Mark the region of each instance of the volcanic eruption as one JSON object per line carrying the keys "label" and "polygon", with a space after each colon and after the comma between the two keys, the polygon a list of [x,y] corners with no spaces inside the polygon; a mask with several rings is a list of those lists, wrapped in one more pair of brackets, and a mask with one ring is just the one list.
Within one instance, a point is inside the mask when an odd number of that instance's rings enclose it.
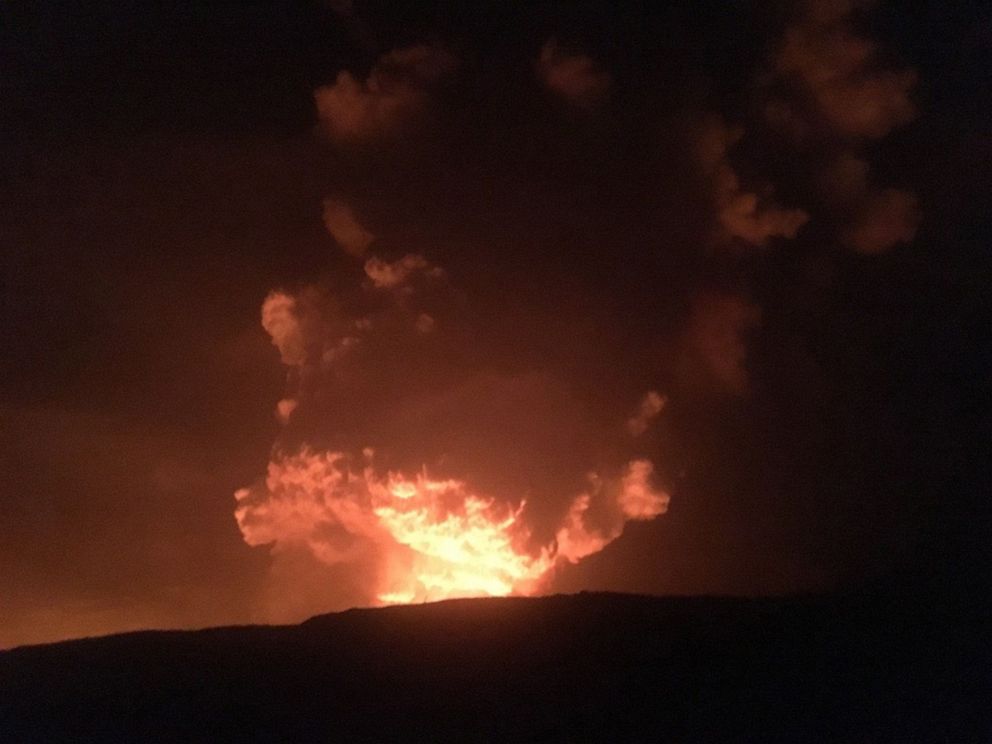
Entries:
{"label": "volcanic eruption", "polygon": [[[652,431],[670,396],[744,396],[748,393],[747,335],[762,322],[762,309],[741,286],[719,280],[721,261],[705,252],[738,257],[743,277],[750,257],[796,237],[823,216],[842,242],[862,253],[880,253],[913,238],[919,218],[914,195],[874,184],[863,156],[867,145],[915,116],[908,96],[916,73],[881,68],[873,43],[856,33],[852,3],[814,3],[800,7],[752,88],[764,121],[744,126],[712,111],[685,112],[676,128],[699,192],[672,187],[674,203],[707,202],[709,224],[694,255],[683,262],[710,280],[674,289],[673,326],[661,331],[649,322],[626,333],[622,312],[610,316],[586,297],[597,285],[586,285],[569,313],[539,301],[570,269],[556,263],[539,275],[535,249],[516,262],[506,237],[467,233],[482,244],[448,252],[445,238],[416,228],[425,217],[395,205],[414,194],[351,193],[345,180],[322,200],[324,226],[338,249],[324,274],[272,290],[262,303],[261,321],[287,371],[285,396],[275,403],[281,428],[264,478],[237,491],[235,517],[246,543],[270,548],[281,582],[292,584],[315,567],[334,567],[336,579],[318,569],[316,582],[346,581],[356,602],[394,603],[483,595],[535,594],[548,589],[557,570],[599,551],[622,534],[626,522],[651,520],[667,511],[665,448]],[[313,93],[324,144],[361,162],[384,164],[395,179],[414,172],[413,185],[424,183],[416,157],[395,154],[438,125],[451,87],[457,88],[462,59],[437,43],[421,43],[384,52],[363,74],[343,71]],[[607,68],[579,49],[551,37],[538,52],[529,73],[577,133],[609,105],[616,80]],[[751,129],[802,151],[814,183],[803,191],[821,212],[794,203],[741,159]],[[516,298],[515,284],[533,287]],[[492,285],[508,282],[505,296]]]}
{"label": "volcanic eruption", "polygon": [[[293,294],[274,290],[262,304],[262,322],[288,371],[288,391],[275,410],[285,428],[262,481],[237,491],[235,517],[248,545],[271,545],[273,553],[302,551],[321,564],[361,566],[362,592],[371,602],[397,603],[471,596],[530,595],[545,589],[557,566],[577,562],[618,538],[628,520],[650,520],[667,511],[669,495],[656,482],[655,464],[643,457],[601,458],[597,466],[555,480],[574,483],[575,492],[555,493],[548,508],[534,515],[526,493],[515,492],[507,483],[532,485],[523,465],[534,467],[533,458],[514,456],[542,432],[531,430],[532,403],[544,390],[528,391],[527,375],[496,379],[471,357],[486,353],[483,341],[464,342],[473,331],[444,313],[454,291],[448,273],[418,253],[390,260],[366,252],[373,237],[338,200],[325,202],[325,222],[346,253],[362,261],[353,286],[333,295],[326,286],[310,285]],[[618,416],[611,437],[631,450],[663,408],[664,398],[650,390],[629,417]],[[434,405],[437,400],[468,384],[489,398],[480,421],[457,405]],[[494,416],[524,434],[503,453],[487,445],[485,429]],[[471,462],[480,458],[512,472],[493,492],[474,482]],[[431,412],[413,433],[392,420],[411,401]],[[382,359],[402,370],[398,376],[371,385]],[[380,466],[382,450],[387,461],[401,459],[415,469]],[[337,443],[335,447],[319,447],[309,437]]]}

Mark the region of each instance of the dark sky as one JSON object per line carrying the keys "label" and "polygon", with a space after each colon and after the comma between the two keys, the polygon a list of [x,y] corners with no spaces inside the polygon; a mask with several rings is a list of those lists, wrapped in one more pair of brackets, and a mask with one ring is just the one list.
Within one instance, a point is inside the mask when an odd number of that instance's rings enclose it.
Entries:
{"label": "dark sky", "polygon": [[[992,14],[981,4],[811,3],[497,2],[63,2],[0,2],[0,476],[0,647],[140,627],[183,627],[293,619],[370,601],[365,564],[321,561],[284,536],[270,548],[248,546],[234,517],[236,488],[251,487],[257,508],[266,506],[265,465],[304,447],[355,454],[373,446],[382,468],[430,469],[512,504],[525,497],[534,544],[547,543],[590,471],[618,475],[634,458],[653,462],[655,487],[671,495],[668,510],[651,521],[633,521],[605,550],[557,571],[548,590],[608,589],[657,593],[761,593],[825,589],[926,565],[956,575],[983,558],[988,525],[990,197],[992,187]],[[624,427],[649,390],[667,401],[636,435]],[[282,326],[259,323],[273,296],[294,303]],[[283,424],[273,412],[281,399],[295,406]]]}

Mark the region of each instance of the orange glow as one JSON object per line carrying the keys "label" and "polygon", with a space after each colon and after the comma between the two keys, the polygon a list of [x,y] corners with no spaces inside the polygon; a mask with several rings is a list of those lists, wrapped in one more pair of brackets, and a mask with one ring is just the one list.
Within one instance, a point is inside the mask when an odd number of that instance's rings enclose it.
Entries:
{"label": "orange glow", "polygon": [[473,495],[458,481],[433,481],[421,475],[414,481],[393,479],[379,497],[373,510],[381,525],[397,543],[409,549],[409,558],[387,573],[388,590],[377,595],[382,602],[404,602],[464,596],[502,596],[514,593],[531,593],[552,563],[545,549],[537,556],[528,555],[522,545],[528,535],[519,520],[524,504],[514,510],[498,508],[493,501]]}
{"label": "orange glow", "polygon": [[[271,545],[274,553],[292,546],[305,546],[316,559],[328,564],[345,563],[373,555],[379,568],[369,592],[370,598],[387,604],[472,596],[498,596],[538,593],[546,586],[557,564],[575,561],[600,550],[621,534],[626,519],[650,520],[667,509],[668,496],[650,485],[653,466],[646,460],[631,461],[619,478],[608,482],[591,475],[591,491],[573,498],[551,545],[531,546],[531,532],[525,521],[525,502],[513,506],[476,493],[462,480],[434,480],[424,471],[411,478],[395,472],[380,477],[371,466],[371,451],[366,450],[366,466],[359,471],[352,470],[348,456],[338,453],[317,453],[307,450],[271,461],[264,487],[238,490],[235,516],[248,545]],[[605,525],[590,526],[587,514],[593,501],[606,502],[609,517]]]}

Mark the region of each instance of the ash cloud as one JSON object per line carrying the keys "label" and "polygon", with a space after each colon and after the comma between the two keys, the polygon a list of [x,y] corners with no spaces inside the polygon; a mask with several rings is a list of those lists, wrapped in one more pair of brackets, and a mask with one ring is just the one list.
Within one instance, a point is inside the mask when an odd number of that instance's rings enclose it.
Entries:
{"label": "ash cloud", "polygon": [[918,199],[911,193],[897,189],[888,188],[867,192],[856,209],[853,220],[846,232],[844,238],[846,243],[859,252],[867,254],[883,253],[898,244],[913,241],[921,218]]}

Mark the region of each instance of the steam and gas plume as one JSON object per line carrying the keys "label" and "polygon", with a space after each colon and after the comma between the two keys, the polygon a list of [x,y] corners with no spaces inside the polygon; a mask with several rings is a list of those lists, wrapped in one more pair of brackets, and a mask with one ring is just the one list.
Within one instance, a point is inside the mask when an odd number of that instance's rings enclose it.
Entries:
{"label": "steam and gas plume", "polygon": [[691,308],[683,342],[681,360],[683,374],[701,377],[709,382],[712,388],[738,394],[746,391],[748,378],[746,364],[748,335],[759,325],[761,316],[759,307],[740,295],[710,291],[695,294],[691,301]]}
{"label": "steam and gas plume", "polygon": [[627,428],[631,435],[635,437],[639,436],[645,432],[653,421],[662,411],[666,402],[666,398],[653,390],[647,393],[642,400],[636,413],[627,420]]}
{"label": "steam and gas plume", "polygon": [[884,68],[880,63],[877,45],[856,33],[856,13],[871,3],[848,0],[810,0],[799,5],[797,17],[788,28],[772,63],[771,77],[778,89],[765,104],[767,122],[804,148],[812,147],[827,155],[828,163],[820,166],[822,195],[835,212],[841,241],[858,252],[877,255],[914,238],[920,219],[918,200],[913,194],[896,188],[874,186],[869,179],[870,168],[862,154],[864,143],[884,138],[895,129],[910,122],[918,113],[910,95],[918,77],[914,70]]}
{"label": "steam and gas plume", "polygon": [[611,75],[600,68],[592,58],[582,53],[571,53],[561,48],[556,39],[550,39],[542,48],[536,67],[538,76],[547,89],[577,107],[590,109],[602,103],[608,93],[612,83]]}
{"label": "steam and gas plume", "polygon": [[363,228],[354,215],[350,206],[338,199],[328,198],[324,200],[323,218],[326,229],[340,246],[347,252],[356,256],[362,256],[374,239],[374,235]]}
{"label": "steam and gas plume", "polygon": [[917,112],[908,95],[918,76],[912,70],[882,70],[873,64],[877,51],[875,43],[856,35],[851,24],[853,12],[867,3],[851,0],[811,0],[801,6],[799,18],[788,28],[774,63],[775,70],[802,89],[813,103],[813,114],[821,119],[824,125],[845,137],[860,139],[877,139],[889,134],[894,128],[911,120]]}
{"label": "steam and gas plume", "polygon": [[798,4],[795,20],[787,27],[767,70],[755,80],[766,124],[779,133],[800,158],[812,158],[808,166],[826,204],[825,214],[814,216],[802,207],[784,208],[775,202],[771,184],[759,184],[756,190],[746,190],[731,160],[735,146],[748,134],[743,125],[729,126],[718,116],[707,116],[697,128],[696,147],[701,167],[711,183],[719,241],[764,247],[774,238],[793,239],[809,220],[821,216],[836,223],[839,241],[860,253],[879,254],[914,238],[921,217],[915,195],[893,187],[881,188],[870,183],[868,162],[862,158],[863,144],[884,137],[916,116],[916,108],[909,97],[917,78],[915,70],[885,69],[879,64],[877,44],[856,34],[854,21],[857,11],[868,4],[854,0],[809,0]]}
{"label": "steam and gas plume", "polygon": [[[429,249],[408,250],[360,221],[354,205],[340,194],[324,199],[323,220],[344,261],[334,281],[274,290],[262,304],[262,323],[287,370],[287,391],[275,408],[283,428],[264,479],[237,492],[237,522],[249,545],[270,545],[277,574],[299,573],[304,560],[346,572],[363,602],[400,602],[480,594],[529,594],[548,588],[557,568],[580,561],[619,537],[627,521],[655,519],[670,502],[652,462],[636,450],[642,436],[664,412],[668,397],[653,388],[611,414],[592,409],[576,381],[535,359],[494,371],[495,349],[479,326],[472,295]],[[918,219],[916,198],[897,189],[872,186],[860,143],[883,136],[914,116],[908,96],[915,74],[877,69],[873,45],[853,32],[853,3],[815,2],[802,5],[754,88],[768,125],[804,158],[810,141],[821,151],[810,167],[825,210],[787,202],[758,168],[740,176],[749,149],[740,145],[757,125],[729,124],[722,115],[704,114],[692,129],[697,177],[711,195],[712,245],[771,249],[795,238],[810,221],[833,220],[838,240],[863,253],[878,253],[913,237]],[[315,93],[318,116],[330,141],[339,149],[371,141],[400,147],[397,134],[432,108],[432,89],[460,66],[452,55],[436,46],[417,45],[381,55],[364,80],[346,71]],[[687,313],[667,344],[669,379],[705,395],[748,394],[748,342],[763,313],[744,288],[685,287]],[[553,37],[543,47],[535,64],[537,83],[591,117],[597,114],[614,84],[613,76],[582,51],[563,49]],[[591,423],[612,416],[611,426]]]}
{"label": "steam and gas plume", "polygon": [[733,130],[713,116],[702,124],[698,147],[700,164],[713,184],[714,198],[718,222],[727,238],[737,238],[752,246],[763,246],[773,237],[794,238],[799,230],[809,219],[809,215],[801,209],[784,209],[767,198],[763,199],[756,193],[744,190],[737,174],[728,161],[729,150],[743,135],[743,129]]}
{"label": "steam and gas plume", "polygon": [[[470,462],[481,454],[491,467],[508,471],[511,483],[528,483],[517,471],[528,464],[511,449],[498,449],[498,432],[489,453],[471,441],[485,436],[492,417],[475,415],[478,402],[459,404],[464,386],[481,388],[505,422],[526,429],[531,395],[516,399],[519,382],[486,381],[488,374],[458,372],[459,354],[451,350],[466,329],[448,328],[439,299],[454,294],[447,273],[421,254],[408,253],[393,261],[366,253],[373,234],[360,225],[346,203],[325,201],[325,223],[338,244],[353,258],[368,256],[354,272],[355,285],[336,296],[315,284],[297,292],[273,291],[262,304],[261,321],[289,372],[287,396],[278,402],[276,416],[288,428],[276,446],[265,480],[237,492],[236,520],[248,545],[271,545],[273,556],[306,554],[327,566],[352,566],[361,576],[366,601],[387,603],[482,595],[530,594],[546,588],[557,566],[578,561],[617,539],[628,520],[650,520],[667,511],[669,496],[657,485],[654,464],[643,457],[557,476],[560,483],[580,483],[576,492],[554,493],[539,512],[530,507],[527,493],[497,487],[489,492]],[[391,420],[375,434],[360,421],[350,427],[335,417],[343,408],[357,406],[357,417],[402,420],[411,403],[423,411],[409,431],[390,432]],[[650,390],[626,426],[632,435],[641,435],[662,411],[664,398]],[[310,416],[312,434],[341,448],[328,450],[302,438],[295,420]],[[377,364],[396,365],[400,377],[391,384],[365,384],[382,373]],[[383,467],[379,459],[417,464],[414,470]],[[536,447],[539,430],[525,434],[517,446]],[[435,370],[430,379],[420,376],[423,370]],[[431,404],[420,403],[429,388]],[[569,426],[551,419],[544,425]]]}
{"label": "steam and gas plume", "polygon": [[375,64],[364,81],[345,71],[340,72],[334,84],[318,88],[314,94],[319,117],[331,137],[344,141],[364,141],[396,134],[402,125],[420,115],[427,105],[429,88],[456,67],[455,59],[446,51],[426,45],[419,45],[392,51],[382,56]]}

